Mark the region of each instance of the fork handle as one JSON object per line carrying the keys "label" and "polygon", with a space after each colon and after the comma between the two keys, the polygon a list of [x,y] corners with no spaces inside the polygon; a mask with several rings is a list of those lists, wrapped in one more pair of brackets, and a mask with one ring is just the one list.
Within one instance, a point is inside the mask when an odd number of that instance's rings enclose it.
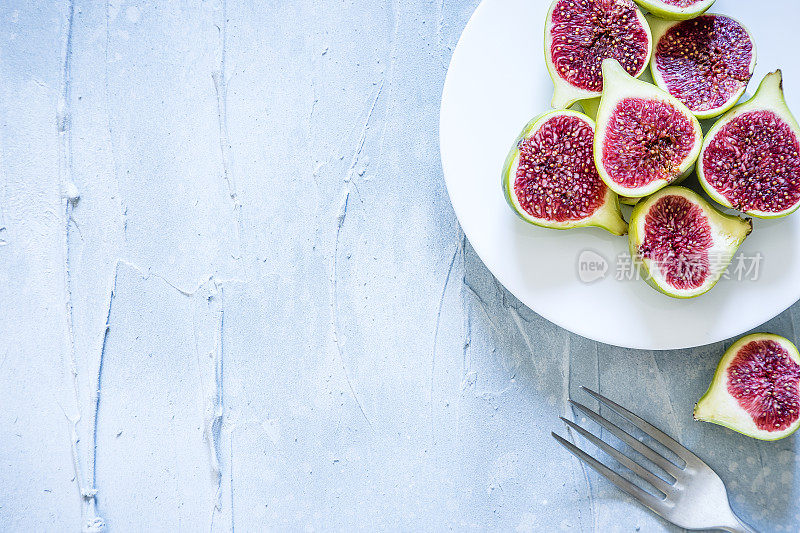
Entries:
{"label": "fork handle", "polygon": [[732,533],[758,533],[757,531],[746,524],[736,516],[731,513],[737,524],[728,526],[721,526],[720,529],[727,532]]}

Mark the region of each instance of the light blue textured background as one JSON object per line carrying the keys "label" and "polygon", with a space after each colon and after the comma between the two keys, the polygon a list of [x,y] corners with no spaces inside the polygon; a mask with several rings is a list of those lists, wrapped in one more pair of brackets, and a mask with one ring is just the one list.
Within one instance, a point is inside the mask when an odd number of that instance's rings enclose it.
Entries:
{"label": "light blue textured background", "polygon": [[[691,420],[692,405],[705,389],[725,344],[672,352],[632,351],[594,343],[547,323],[508,294],[482,265],[461,232],[446,195],[438,154],[438,107],[449,56],[478,0],[113,1],[10,1],[0,4],[0,489],[0,530],[9,531],[92,529],[165,531],[289,529],[673,531],[669,525],[647,512],[557,447],[549,432],[564,432],[557,416],[571,416],[567,397],[586,400],[577,387],[586,384],[630,406],[696,451],[728,482],[734,509],[766,531],[799,530],[796,438],[768,444]],[[794,338],[796,305],[763,328]]]}

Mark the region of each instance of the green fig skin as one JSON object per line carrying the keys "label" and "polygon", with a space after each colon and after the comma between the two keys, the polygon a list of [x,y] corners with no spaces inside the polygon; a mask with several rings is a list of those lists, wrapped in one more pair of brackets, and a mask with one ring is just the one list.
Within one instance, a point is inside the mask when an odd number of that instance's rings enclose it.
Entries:
{"label": "green fig skin", "polygon": [[669,5],[660,0],[633,0],[643,9],[660,18],[670,20],[685,20],[694,18],[704,13],[714,4],[715,0],[703,0],[688,8],[681,8]]}
{"label": "green fig skin", "polygon": [[[633,197],[619,196],[619,200],[621,205],[635,206],[640,201],[647,197]],[[681,176],[671,183],[671,185],[678,185],[684,182],[690,175],[685,173]]]}
{"label": "green fig skin", "polygon": [[642,201],[642,197],[619,197],[619,202],[624,205],[635,206],[641,199]]}
{"label": "green fig skin", "polygon": [[[800,140],[800,126],[785,101],[782,84],[782,73],[779,69],[767,74],[761,82],[753,97],[745,102],[734,107],[722,116],[711,128],[705,136],[698,160],[697,173],[699,183],[712,200],[721,205],[728,208],[735,208],[728,199],[722,195],[707,181],[704,171],[703,160],[706,150],[720,130],[737,117],[747,112],[762,110],[772,111],[788,124],[796,137]],[[791,208],[780,212],[768,212],[752,210],[743,210],[744,213],[750,216],[765,219],[773,219],[785,217],[800,208],[800,202]]]}
{"label": "green fig skin", "polygon": [[506,201],[517,216],[528,223],[542,227],[554,229],[569,229],[581,227],[599,227],[606,230],[615,235],[625,235],[628,227],[621,214],[617,195],[607,188],[604,203],[588,218],[574,221],[556,222],[538,220],[525,213],[514,199],[513,187],[515,179],[516,162],[519,155],[519,143],[552,117],[562,115],[570,115],[579,117],[594,129],[594,122],[584,114],[570,110],[552,110],[536,117],[527,123],[512,145],[505,160],[501,176],[501,184]]}
{"label": "green fig skin", "polygon": [[724,353],[718,365],[713,378],[706,392],[695,405],[693,412],[694,420],[712,423],[725,427],[739,433],[759,440],[774,441],[788,437],[800,428],[800,420],[796,421],[790,429],[772,435],[766,431],[755,428],[746,429],[747,421],[753,422],[746,413],[736,412],[735,408],[730,412],[730,404],[724,404],[735,400],[727,393],[725,380],[727,368],[740,349],[749,342],[760,340],[771,340],[777,342],[786,349],[792,359],[800,365],[800,353],[792,342],[783,337],[768,333],[753,333],[738,340]]}
{"label": "green fig skin", "polygon": [[[640,272],[646,283],[659,292],[673,298],[682,299],[687,299],[696,297],[706,293],[714,287],[732,258],[733,254],[752,230],[752,224],[751,220],[723,213],[719,211],[692,190],[679,186],[669,186],[637,203],[631,215],[629,225],[629,253],[639,266]],[[679,195],[700,206],[714,227],[718,229],[720,233],[714,237],[726,236],[730,238],[731,253],[726,264],[719,266],[719,272],[709,285],[693,293],[682,293],[672,290],[671,287],[659,284],[651,273],[648,264],[639,257],[639,248],[644,240],[640,227],[644,218],[649,210],[659,198],[670,195]]]}
{"label": "green fig skin", "polygon": [[585,114],[594,120],[596,120],[598,110],[600,102],[600,97],[598,97],[581,100],[579,103]]}

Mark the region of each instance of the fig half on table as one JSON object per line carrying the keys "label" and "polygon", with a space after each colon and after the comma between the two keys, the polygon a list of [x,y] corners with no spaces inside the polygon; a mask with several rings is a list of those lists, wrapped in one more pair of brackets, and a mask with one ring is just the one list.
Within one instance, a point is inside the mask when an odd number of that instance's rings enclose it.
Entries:
{"label": "fig half on table", "polygon": [[793,343],[781,336],[764,333],[756,333],[744,337],[732,345],[722,357],[708,390],[694,407],[694,419],[724,426],[746,435],[763,440],[775,440],[783,438],[796,431],[800,423],[800,354]]}

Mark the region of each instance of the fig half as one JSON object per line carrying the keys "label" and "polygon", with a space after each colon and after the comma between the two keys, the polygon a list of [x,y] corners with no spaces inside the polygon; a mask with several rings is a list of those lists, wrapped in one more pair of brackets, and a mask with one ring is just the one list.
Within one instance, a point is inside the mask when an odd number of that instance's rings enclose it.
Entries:
{"label": "fig half", "polygon": [[515,141],[506,159],[502,173],[502,186],[507,202],[519,217],[532,224],[555,229],[595,226],[603,228],[616,235],[624,235],[628,227],[621,215],[617,195],[605,185],[598,175],[592,156],[595,123],[584,114],[569,110],[555,110],[536,117],[527,124]]}
{"label": "fig half", "polygon": [[800,425],[800,354],[794,344],[787,339],[777,335],[765,333],[755,333],[741,338],[725,352],[718,366],[711,384],[703,397],[694,406],[694,419],[724,426],[741,433],[762,440],[777,440],[792,434]]}
{"label": "fig half", "polygon": [[786,104],[783,93],[781,71],[777,70],[766,75],[755,94],[750,100],[733,108],[719,119],[708,132],[704,140],[697,167],[698,180],[712,199],[721,204],[760,218],[779,218],[794,212],[800,205],[800,127]]}
{"label": "fig half", "polygon": [[721,277],[739,246],[752,229],[752,221],[719,212],[695,192],[683,187],[669,186],[642,200],[634,207],[629,225],[629,246],[631,255],[640,266],[646,282],[660,292],[676,298],[689,298],[698,296],[710,290]]}
{"label": "fig half", "polygon": [[647,11],[663,19],[676,20],[681,20],[690,19],[699,16],[711,7],[715,0],[635,0],[637,4]]}
{"label": "fig half", "polygon": [[743,25],[731,17],[715,14],[705,14],[693,19],[684,21],[670,21],[648,16],[654,42],[650,68],[655,83],[683,103],[700,119],[716,117],[725,112],[738,102],[754,72],[756,57],[752,36]]}
{"label": "fig half", "polygon": [[554,0],[546,16],[544,46],[546,67],[554,84],[554,93],[551,105],[557,109],[570,107],[575,101],[599,96],[603,88],[602,61],[607,58],[617,59],[632,76],[637,77],[645,71],[651,54],[652,40],[649,27],[644,16],[631,0]]}
{"label": "fig half", "polygon": [[702,145],[702,131],[697,119],[684,104],[658,87],[632,77],[614,59],[605,59],[602,65],[605,87],[600,100],[596,121],[597,125],[594,146],[594,156],[600,177],[618,195],[633,198],[646,196],[688,175],[692,170]]}

